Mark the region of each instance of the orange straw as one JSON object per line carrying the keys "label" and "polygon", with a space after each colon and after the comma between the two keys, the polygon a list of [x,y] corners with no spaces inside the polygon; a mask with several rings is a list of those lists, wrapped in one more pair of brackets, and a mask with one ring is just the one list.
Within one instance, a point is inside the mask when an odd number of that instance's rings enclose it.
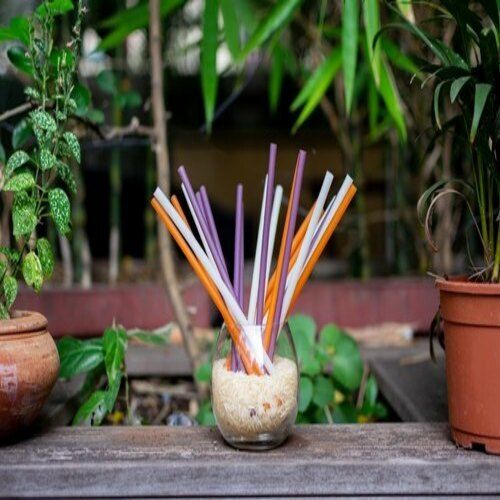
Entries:
{"label": "orange straw", "polygon": [[174,195],[171,196],[171,201],[174,207],[188,227],[190,227],[188,220],[177,197]]}
{"label": "orange straw", "polygon": [[[292,203],[291,203],[296,177],[297,168],[296,168],[291,188],[288,207],[286,214],[285,222],[277,264],[275,272],[276,277],[275,280],[279,279],[280,276],[283,271],[284,261],[283,263],[286,244],[287,234],[289,227],[289,221],[291,214]],[[264,347],[267,352],[269,350],[272,332],[272,327],[276,311],[276,304],[278,297],[279,287],[274,285],[271,297],[271,301],[264,334]]]}
{"label": "orange straw", "polygon": [[172,221],[159,202],[153,198],[151,202],[154,209],[184,254],[186,258],[220,312],[224,321],[241,357],[245,369],[248,374],[252,374],[263,375],[262,371],[256,362],[251,360],[248,350],[241,337],[241,334],[234,320],[228,310],[213,282],[199,262]]}
{"label": "orange straw", "polygon": [[[307,230],[308,225],[312,216],[314,208],[316,203],[314,203],[298,230],[294,237],[292,242],[291,257],[288,272],[290,272],[298,257],[301,245],[304,237]],[[269,309],[272,293],[274,289],[275,284],[277,275],[275,270],[271,277],[269,281],[267,290],[266,294],[265,307],[265,311],[268,311]]]}
{"label": "orange straw", "polygon": [[343,200],[331,221],[306,265],[300,277],[294,292],[287,314],[292,310],[302,289],[310,276],[315,265],[322,253],[326,245],[348,207],[357,190],[357,188],[352,184]]}

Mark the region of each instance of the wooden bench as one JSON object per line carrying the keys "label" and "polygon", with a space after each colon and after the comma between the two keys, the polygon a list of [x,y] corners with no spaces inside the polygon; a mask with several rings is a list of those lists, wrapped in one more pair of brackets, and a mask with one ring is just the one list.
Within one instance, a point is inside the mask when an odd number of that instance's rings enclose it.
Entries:
{"label": "wooden bench", "polygon": [[378,495],[487,495],[500,493],[500,458],[477,452],[459,450],[449,441],[447,424],[415,423],[317,426],[298,426],[284,446],[266,453],[238,452],[223,443],[217,431],[212,428],[139,427],[55,428],[21,443],[4,447],[0,454],[0,497],[156,497]]}

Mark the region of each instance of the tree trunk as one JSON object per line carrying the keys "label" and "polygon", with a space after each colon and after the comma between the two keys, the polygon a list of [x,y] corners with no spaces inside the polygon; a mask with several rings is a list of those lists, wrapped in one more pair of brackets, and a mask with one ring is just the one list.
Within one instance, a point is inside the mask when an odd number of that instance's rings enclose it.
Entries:
{"label": "tree trunk", "polygon": [[[159,4],[159,0],[149,0],[150,46],[151,76],[151,92],[155,139],[154,148],[156,156],[156,165],[158,185],[164,192],[167,197],[170,193],[170,165],[167,144],[167,127],[163,91],[163,71],[161,41],[161,20]],[[172,241],[164,226],[159,221],[158,228],[160,258],[165,282],[183,338],[184,344],[191,362],[192,368],[196,369],[200,362],[200,352],[195,340],[192,327],[188,313],[184,304],[176,274],[173,254]]]}

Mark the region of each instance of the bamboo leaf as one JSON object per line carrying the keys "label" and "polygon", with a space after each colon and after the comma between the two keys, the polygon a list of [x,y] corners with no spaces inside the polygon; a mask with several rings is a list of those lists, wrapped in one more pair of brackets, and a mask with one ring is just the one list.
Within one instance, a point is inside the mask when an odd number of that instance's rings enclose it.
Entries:
{"label": "bamboo leaf", "polygon": [[283,51],[280,44],[276,44],[272,53],[271,60],[271,65],[269,79],[269,102],[270,108],[273,113],[276,112],[282,87],[284,72],[284,58]]}
{"label": "bamboo leaf", "polygon": [[472,144],[474,142],[480,121],[487,99],[492,89],[492,84],[480,83],[475,85],[474,107],[472,124],[471,125],[470,135],[469,139]]}
{"label": "bamboo leaf", "polygon": [[454,103],[464,85],[473,77],[470,76],[466,76],[455,79],[451,85],[450,92],[450,99],[452,103]]}
{"label": "bamboo leaf", "polygon": [[218,0],[205,0],[205,9],[203,19],[203,37],[201,42],[200,61],[202,90],[205,110],[205,118],[208,130],[210,133],[214,114],[217,92],[217,77],[216,60],[218,41],[217,42],[218,30]]}
{"label": "bamboo leaf", "polygon": [[447,81],[443,81],[439,83],[438,83],[434,91],[433,102],[433,107],[436,124],[439,130],[441,130],[441,124],[439,110],[439,101],[440,93],[442,89],[443,86],[449,82]]}
{"label": "bamboo leaf", "polygon": [[379,86],[380,82],[380,73],[381,69],[380,54],[380,44],[374,44],[375,37],[380,28],[380,16],[378,4],[378,0],[364,0],[363,5],[363,13],[365,29],[367,41],[368,57],[376,85]]}
{"label": "bamboo leaf", "polygon": [[278,0],[274,6],[259,24],[245,46],[242,50],[238,59],[242,61],[253,51],[264,44],[274,32],[283,27],[289,20],[297,8],[299,7],[303,0]]}
{"label": "bamboo leaf", "polygon": [[384,53],[393,65],[398,68],[406,72],[417,76],[417,78],[422,79],[421,70],[413,59],[400,50],[398,46],[390,40],[386,38],[382,38],[380,42]]}
{"label": "bamboo leaf", "polygon": [[358,0],[345,0],[343,4],[342,21],[342,61],[344,82],[346,111],[349,116],[353,98],[356,73],[356,68],[358,49],[359,17],[359,5]]}
{"label": "bamboo leaf", "polygon": [[399,94],[392,72],[385,60],[382,60],[382,69],[380,75],[380,84],[379,91],[387,109],[396,126],[400,140],[406,143],[407,135],[406,126]]}
{"label": "bamboo leaf", "polygon": [[220,0],[220,5],[222,13],[224,24],[225,41],[234,60],[237,59],[240,49],[240,40],[239,27],[234,0]]}
{"label": "bamboo leaf", "polygon": [[297,109],[301,104],[306,102],[293,128],[294,133],[298,128],[309,116],[313,112],[330,85],[335,75],[342,65],[342,55],[341,51],[338,47],[333,49],[328,57],[316,70],[309,78],[306,82],[302,90],[292,104],[292,110]]}

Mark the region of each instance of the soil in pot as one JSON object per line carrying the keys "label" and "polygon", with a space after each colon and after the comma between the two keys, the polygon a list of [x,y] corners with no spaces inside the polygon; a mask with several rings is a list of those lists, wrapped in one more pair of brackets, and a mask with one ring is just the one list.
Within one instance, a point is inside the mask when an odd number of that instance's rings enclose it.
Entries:
{"label": "soil in pot", "polygon": [[0,320],[0,440],[14,439],[28,428],[34,422],[57,379],[59,368],[59,359],[56,346],[50,334],[47,330],[47,319],[39,313],[26,311],[16,311],[10,320]]}
{"label": "soil in pot", "polygon": [[461,280],[439,280],[435,283],[440,292],[440,309],[444,323],[449,415],[452,437],[459,446],[470,448],[477,445],[489,453],[500,454],[500,284],[473,283]]}

